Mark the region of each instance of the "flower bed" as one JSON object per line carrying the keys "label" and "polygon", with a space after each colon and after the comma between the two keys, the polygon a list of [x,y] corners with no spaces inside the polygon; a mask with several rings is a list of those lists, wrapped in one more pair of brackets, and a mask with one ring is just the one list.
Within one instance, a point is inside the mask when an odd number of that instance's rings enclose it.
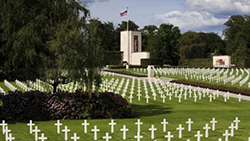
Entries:
{"label": "flower bed", "polygon": [[39,92],[38,91],[22,92],[17,91],[15,92],[11,92],[6,95],[0,94],[0,100],[2,104],[0,107],[0,118],[10,121],[26,121],[31,119],[34,120],[40,120],[63,119],[82,119],[89,118],[87,119],[108,118],[126,118],[131,117],[132,111],[131,105],[123,98],[117,94],[107,92],[103,93],[92,93],[90,97],[89,94],[82,92],[78,91],[74,93],[60,92],[54,94]]}

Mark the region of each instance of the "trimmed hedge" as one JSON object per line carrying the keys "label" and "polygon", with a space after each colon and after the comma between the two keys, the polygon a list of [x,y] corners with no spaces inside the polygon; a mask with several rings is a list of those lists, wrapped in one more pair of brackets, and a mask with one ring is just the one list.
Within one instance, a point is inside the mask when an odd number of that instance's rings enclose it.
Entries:
{"label": "trimmed hedge", "polygon": [[235,67],[240,68],[249,68],[250,66],[250,59],[245,58],[241,58],[240,57],[236,58],[232,58],[231,62],[232,60],[232,64],[235,64]]}
{"label": "trimmed hedge", "polygon": [[209,58],[210,59],[188,59],[184,60],[184,61],[183,65],[187,67],[198,68],[212,68],[213,66],[213,60]]}
{"label": "trimmed hedge", "polygon": [[123,52],[117,51],[106,51],[104,57],[105,65],[121,65],[122,63],[122,58]]}
{"label": "trimmed hedge", "polygon": [[163,59],[141,59],[141,65],[143,66],[154,65],[163,66]]}
{"label": "trimmed hedge", "polygon": [[27,121],[31,119],[34,120],[39,120],[66,119],[84,119],[89,118],[93,119],[100,118],[127,118],[132,116],[132,109],[130,104],[120,95],[112,93],[107,92],[103,93],[92,93],[91,97],[86,93],[79,91],[74,93],[60,92],[53,94],[40,92],[36,91],[24,92],[25,93],[18,91],[12,92],[6,95],[0,94],[0,103],[2,103],[0,106],[0,119],[4,119],[10,121]]}
{"label": "trimmed hedge", "polygon": [[116,73],[120,74],[132,76],[139,77],[147,77],[147,75],[137,73],[131,72],[124,70],[105,70],[103,71]]}

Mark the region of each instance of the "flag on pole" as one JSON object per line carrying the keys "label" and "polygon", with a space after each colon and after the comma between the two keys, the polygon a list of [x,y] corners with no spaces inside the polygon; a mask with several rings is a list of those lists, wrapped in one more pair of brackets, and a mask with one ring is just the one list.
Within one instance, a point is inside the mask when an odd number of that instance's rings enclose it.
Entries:
{"label": "flag on pole", "polygon": [[126,10],[120,13],[121,18],[122,17],[129,15],[128,14],[128,10]]}

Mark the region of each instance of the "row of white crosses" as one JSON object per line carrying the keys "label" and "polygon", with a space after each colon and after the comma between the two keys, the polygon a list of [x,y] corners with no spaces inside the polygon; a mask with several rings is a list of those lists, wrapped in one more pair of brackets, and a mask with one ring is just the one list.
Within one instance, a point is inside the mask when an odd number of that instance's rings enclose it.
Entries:
{"label": "row of white crosses", "polygon": [[[125,78],[111,78],[111,80],[105,79],[103,84],[102,85],[102,89],[106,90],[105,86],[110,88],[109,90],[107,87],[107,91],[116,92],[120,92],[122,88],[123,90],[121,96],[125,97],[127,93],[129,94],[128,97],[130,103],[132,103],[133,99],[135,98],[134,94],[136,94],[137,100],[140,101],[141,99],[141,95],[142,89],[143,87],[144,89],[145,98],[145,102],[148,103],[150,102],[150,98],[154,100],[154,102],[157,98],[161,98],[163,103],[165,103],[167,98],[171,101],[173,96],[178,100],[180,104],[183,100],[187,100],[187,98],[191,98],[196,102],[202,99],[207,97],[209,100],[209,102],[213,102],[217,98],[219,97],[219,93],[223,93],[222,92],[210,90],[211,89],[205,89],[188,86],[184,86],[184,85],[168,83],[164,84],[163,82],[160,82],[148,80],[132,79],[132,84],[129,78],[123,79]],[[229,92],[227,92],[223,94],[224,100],[226,103],[229,99]],[[242,97],[240,93],[238,96],[240,103]],[[135,82],[137,82],[137,90],[136,92],[135,86]],[[128,91],[130,85],[130,91],[128,93]],[[150,97],[150,90],[152,95]],[[141,81],[142,83],[142,87],[141,86]]]}
{"label": "row of white crosses", "polygon": [[44,132],[43,134],[42,132],[40,137],[39,134],[41,131],[42,130],[38,129],[38,126],[34,125],[36,124],[32,122],[34,121],[30,120],[29,124],[28,122],[27,125],[29,128],[29,132],[30,134],[34,134],[35,138],[34,140],[37,141],[39,140],[44,141],[48,139],[45,135]]}
{"label": "row of white crosses", "polygon": [[5,80],[4,79],[4,83],[6,87],[9,87],[7,88],[11,91],[16,91],[18,89],[16,87],[12,85],[9,81]]}
{"label": "row of white crosses", "polygon": [[[158,74],[167,76],[170,75],[178,75],[183,76],[187,79],[193,79],[206,81],[213,82],[211,81],[218,83],[222,81],[225,84],[229,82],[231,82],[232,85],[239,84],[241,86],[248,82],[249,80],[249,70],[247,69],[240,69],[236,68],[236,69],[231,69],[231,71],[228,70],[230,69],[214,69],[216,68],[211,69],[207,68],[209,69],[201,68],[203,69],[197,68],[157,68],[156,70],[155,68],[155,73]],[[245,78],[243,77],[244,75],[245,77]],[[248,85],[250,83],[249,81]]]}
{"label": "row of white crosses", "polygon": [[8,124],[4,121],[6,120],[2,120],[2,123],[0,123],[0,126],[2,126],[2,134],[5,135],[5,141],[11,141],[15,140],[15,137],[13,137],[11,131],[8,126]]}
{"label": "row of white crosses", "polygon": [[[209,132],[214,131],[216,131],[216,125],[218,122],[214,117],[210,122],[205,124],[206,125],[202,128],[204,131],[204,136],[203,133],[202,135],[200,130],[198,130],[194,137],[197,138],[197,141],[200,141],[202,137],[207,138],[209,138]],[[35,125],[31,119],[30,121],[27,125],[29,128],[29,132],[30,134],[34,134],[35,138],[35,141],[44,141],[48,139],[49,138],[45,137],[44,133],[38,134],[42,131]],[[224,140],[227,141],[229,137],[234,137],[235,135],[235,131],[239,130],[239,123],[241,122],[238,117],[236,117],[222,136],[226,139]],[[194,123],[190,117],[186,122],[185,122],[187,126],[186,131],[182,124],[179,124],[176,130],[178,133],[178,137],[179,139],[183,138],[183,132],[190,132],[192,131],[192,127]],[[62,130],[63,124],[59,121],[61,120],[57,120],[57,121],[54,125],[56,126],[57,130],[57,134],[63,133],[64,135],[64,139],[65,141],[69,140],[68,135],[69,134],[71,130],[66,125]],[[10,141],[15,140],[15,137],[13,137],[11,131],[8,127],[8,124],[3,120],[0,124],[1,127],[2,125],[2,132],[5,136],[6,141]],[[162,132],[167,133],[164,137],[169,141],[175,136],[171,134],[171,131],[168,131],[167,125],[169,124],[166,119],[162,119],[164,120],[160,123],[162,126]],[[135,126],[137,127],[135,136],[133,137],[138,141],[139,141],[144,138],[141,134],[141,125],[143,125],[143,123],[139,118],[136,123],[135,121]],[[122,133],[122,139],[125,140],[127,139],[127,132],[130,130],[125,126],[127,125],[123,125],[121,129],[119,131],[123,132]],[[90,130],[93,132],[93,138],[94,140],[98,140],[98,132],[100,132],[100,129],[95,125],[94,124],[94,128]],[[110,134],[115,133],[115,126],[118,124],[112,119],[108,124],[110,127]],[[155,125],[151,125],[151,127],[147,130],[149,130],[151,134],[150,138],[154,140],[155,138],[155,132],[159,129],[155,128]],[[85,119],[83,123],[82,123],[84,135],[88,133],[88,126],[91,124],[86,120]],[[108,141],[113,138],[109,134],[109,132],[106,132],[105,136],[101,137],[105,140]],[[74,141],[80,140],[80,138],[81,137],[77,136],[77,133],[73,133],[75,134],[70,139]],[[222,141],[222,138],[217,139]]]}
{"label": "row of white crosses", "polygon": [[27,85],[22,82],[18,80],[15,80],[16,85],[21,88],[21,89],[25,91],[28,91],[33,90],[27,86]]}
{"label": "row of white crosses", "polygon": [[37,82],[27,81],[29,87],[33,88],[32,89],[44,92],[48,91],[41,85],[41,84],[36,81]]}

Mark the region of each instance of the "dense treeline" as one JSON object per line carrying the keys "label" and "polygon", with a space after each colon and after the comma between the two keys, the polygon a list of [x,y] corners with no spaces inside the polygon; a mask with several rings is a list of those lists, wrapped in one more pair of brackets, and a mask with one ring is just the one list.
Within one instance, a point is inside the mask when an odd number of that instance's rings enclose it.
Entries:
{"label": "dense treeline", "polygon": [[[21,0],[2,0],[0,3],[0,76],[7,76],[24,80],[29,79],[41,78],[54,80],[54,85],[67,82],[66,78],[70,78],[70,81],[75,80],[82,81],[91,87],[93,80],[100,80],[98,72],[105,64],[105,51],[120,51],[120,31],[127,30],[127,22],[121,22],[116,29],[112,22],[102,22],[97,19],[91,19],[90,12],[87,8],[76,0],[37,0],[33,1]],[[225,24],[227,28],[224,31],[224,40],[215,33],[206,33],[189,31],[182,34],[177,26],[169,24],[162,24],[158,27],[154,25],[150,25],[140,28],[134,21],[129,21],[129,30],[141,31],[143,40],[142,46],[144,51],[149,51],[151,54],[151,58],[166,60],[163,62],[173,65],[182,64],[185,59],[208,58],[214,55],[221,55],[226,54],[231,55],[235,58],[241,58],[250,59],[250,20],[249,16],[232,16]]]}

